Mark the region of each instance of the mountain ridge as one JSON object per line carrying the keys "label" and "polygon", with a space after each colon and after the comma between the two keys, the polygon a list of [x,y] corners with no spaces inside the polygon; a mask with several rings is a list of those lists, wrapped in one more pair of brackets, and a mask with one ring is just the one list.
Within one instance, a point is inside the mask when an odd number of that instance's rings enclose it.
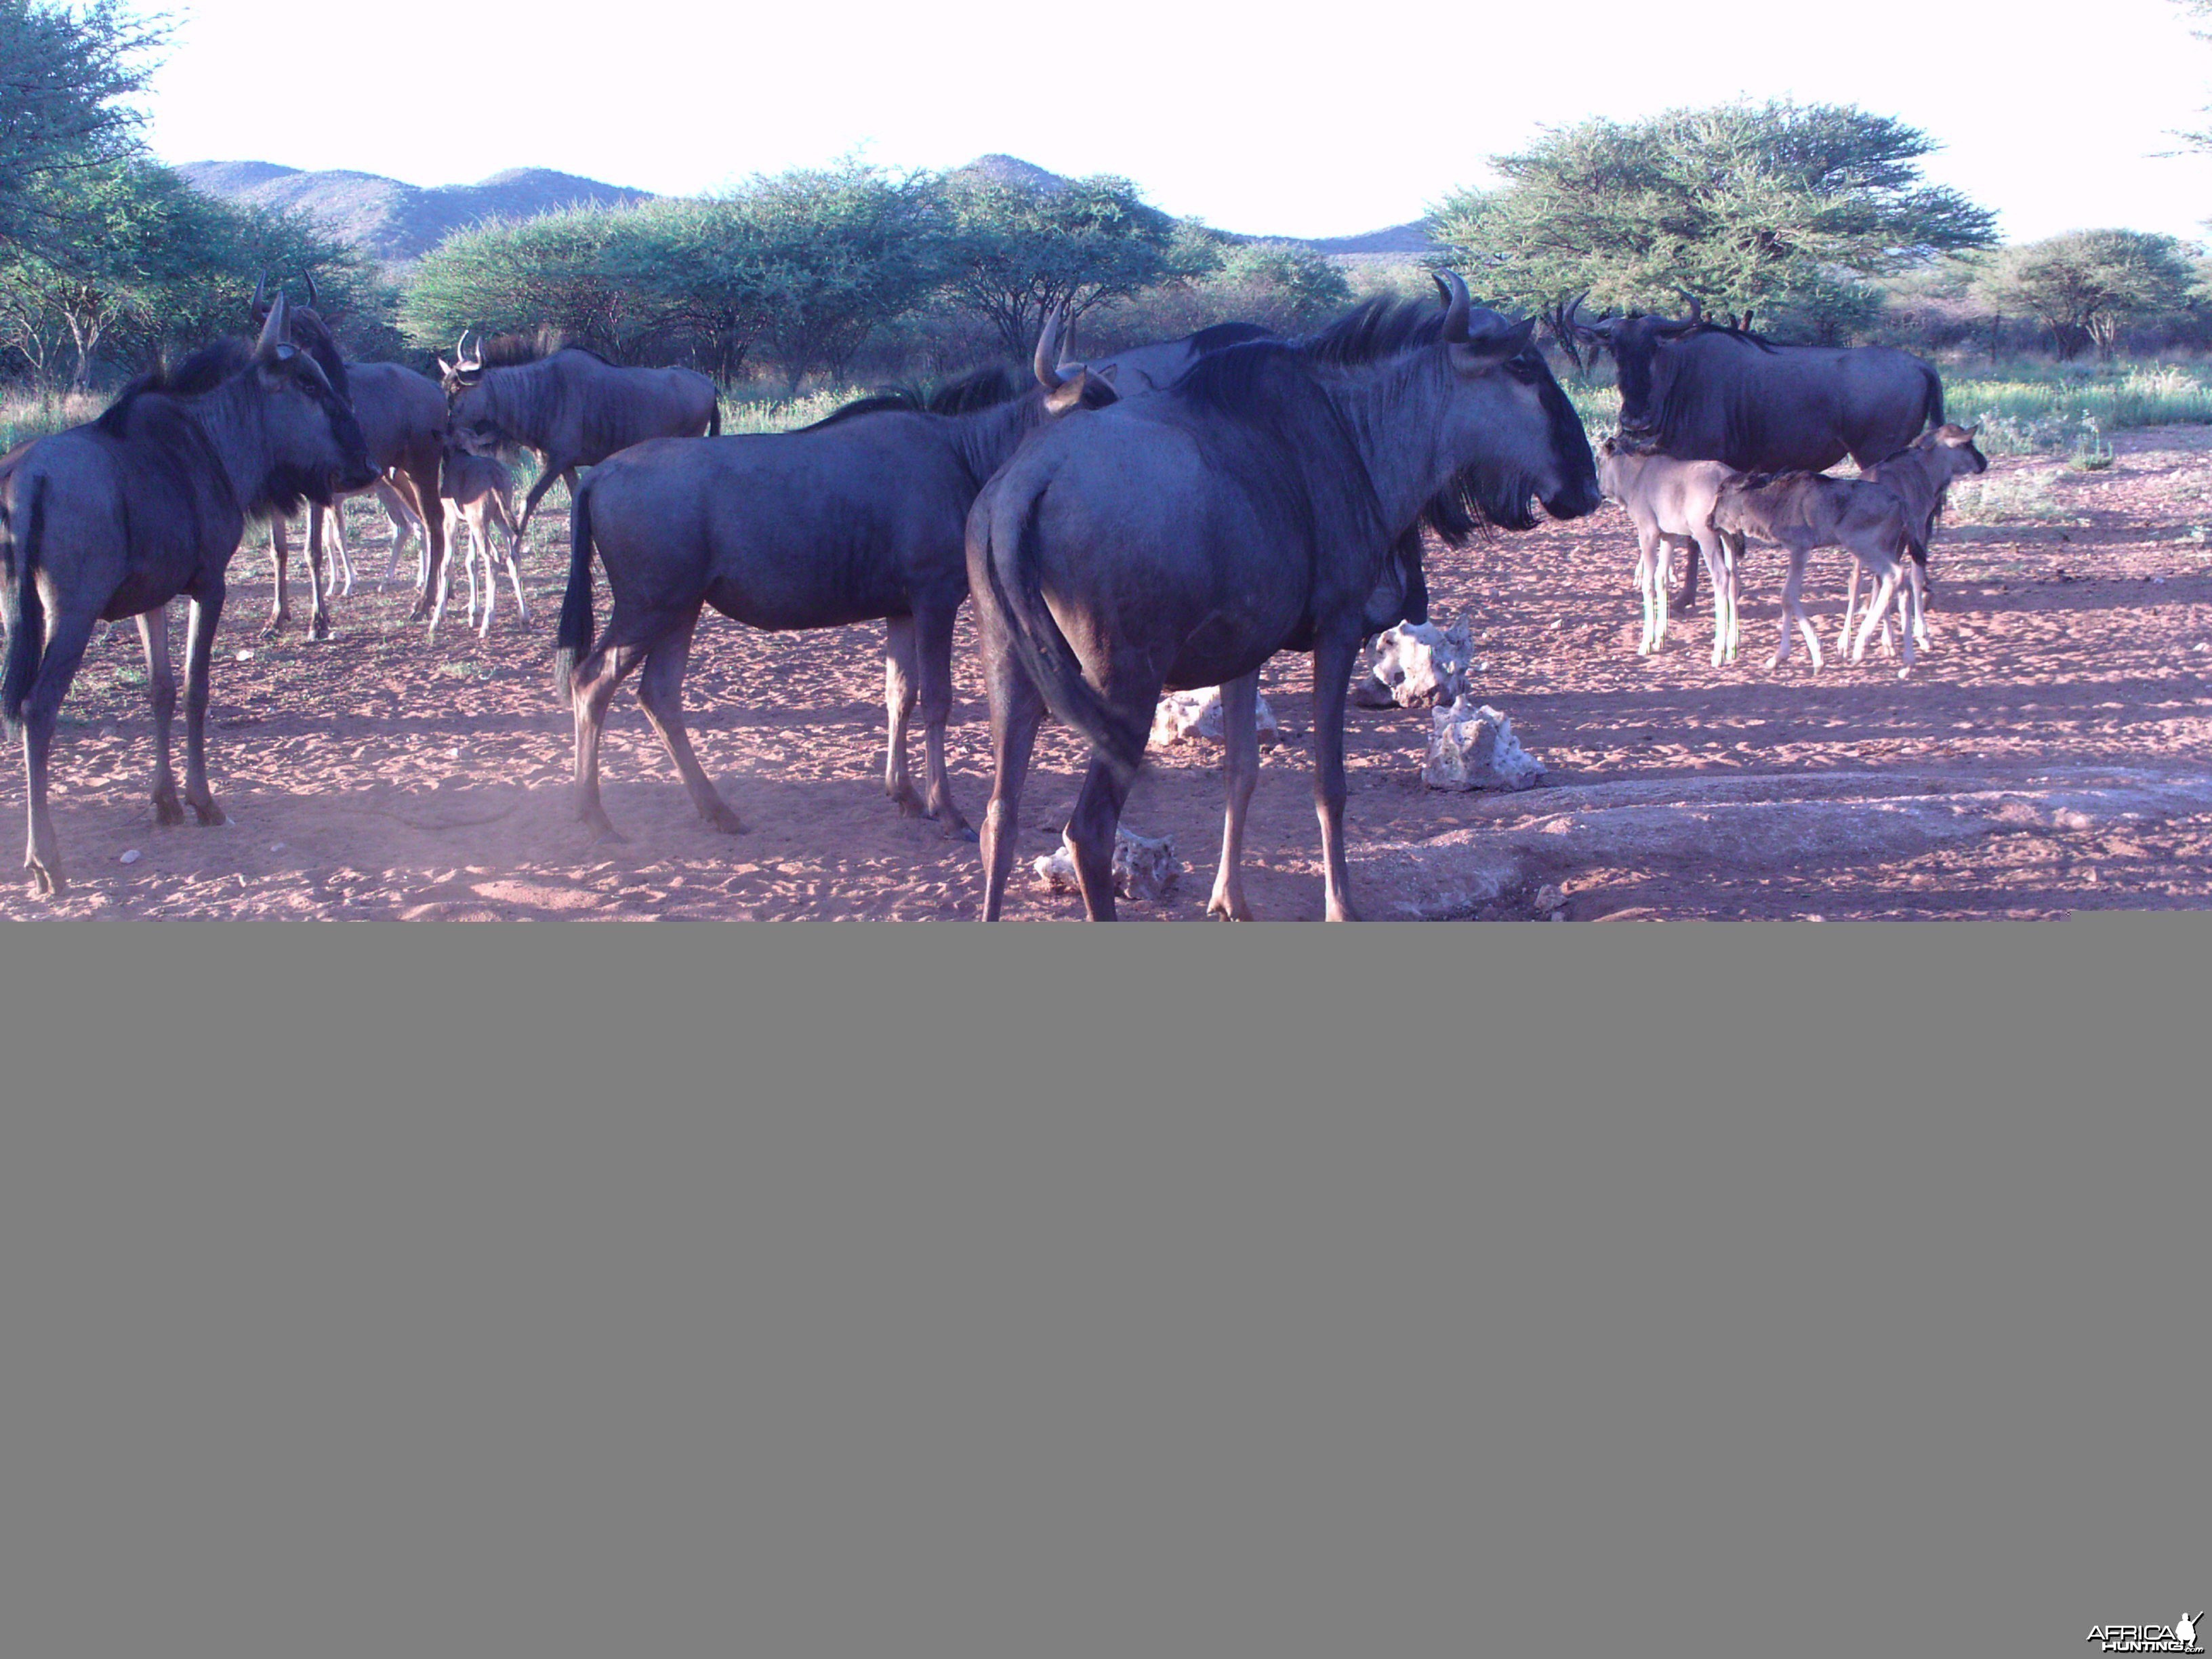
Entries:
{"label": "mountain ridge", "polygon": [[[194,188],[228,200],[307,212],[332,234],[387,263],[418,259],[452,232],[489,217],[532,217],[576,205],[626,205],[653,199],[654,193],[547,168],[511,167],[473,183],[420,187],[381,175],[347,169],[303,170],[260,160],[198,161],[175,168]],[[1423,220],[1346,236],[1308,238],[1221,232],[1229,240],[1285,242],[1334,256],[1367,259],[1419,256],[1432,248]],[[988,153],[952,171],[998,181],[1054,187],[1066,178],[1008,154]]]}

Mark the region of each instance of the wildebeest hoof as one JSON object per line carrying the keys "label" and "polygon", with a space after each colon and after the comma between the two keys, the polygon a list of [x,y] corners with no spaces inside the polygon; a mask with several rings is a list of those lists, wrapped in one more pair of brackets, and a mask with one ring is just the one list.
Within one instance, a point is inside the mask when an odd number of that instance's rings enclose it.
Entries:
{"label": "wildebeest hoof", "polygon": [[231,822],[214,798],[210,797],[204,801],[194,800],[191,803],[201,827],[225,827]]}
{"label": "wildebeest hoof", "polygon": [[167,826],[182,824],[185,817],[183,808],[173,789],[156,793],[152,798],[156,823]]}
{"label": "wildebeest hoof", "polygon": [[259,631],[259,636],[264,639],[273,638],[277,635],[284,623],[289,619],[287,616],[278,615],[269,619]]}
{"label": "wildebeest hoof", "polygon": [[978,832],[963,820],[956,818],[943,826],[944,839],[957,840],[969,843],[977,843],[981,840]]}
{"label": "wildebeest hoof", "polygon": [[1250,921],[1253,918],[1249,907],[1240,900],[1233,902],[1218,895],[1209,901],[1206,914],[1209,919],[1216,918],[1235,921]]}
{"label": "wildebeest hoof", "polygon": [[726,806],[702,812],[702,816],[709,827],[721,833],[732,835],[740,835],[750,833],[738,815]]}

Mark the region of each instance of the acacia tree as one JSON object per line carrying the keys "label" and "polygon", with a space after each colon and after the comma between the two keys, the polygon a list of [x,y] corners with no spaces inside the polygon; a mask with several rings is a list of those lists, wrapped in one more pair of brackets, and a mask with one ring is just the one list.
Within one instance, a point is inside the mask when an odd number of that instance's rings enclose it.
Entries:
{"label": "acacia tree", "polygon": [[1044,316],[1055,306],[1065,306],[1071,319],[1104,301],[1128,296],[1165,280],[1202,273],[1217,258],[1193,238],[1178,238],[1176,221],[1146,204],[1129,181],[1108,175],[1045,182],[966,173],[947,179],[944,192],[950,237],[948,294],[956,305],[987,319],[1010,354],[1026,357],[1035,343]]}
{"label": "acacia tree", "polygon": [[73,183],[140,155],[139,117],[123,100],[143,90],[154,67],[148,54],[167,39],[166,22],[128,14],[120,0],[100,0],[76,8],[47,0],[0,0],[0,251],[40,252],[70,246],[86,228],[70,211],[85,193]]}
{"label": "acacia tree", "polygon": [[2185,307],[2197,275],[2182,244],[2171,236],[2122,229],[2073,232],[2002,251],[1978,287],[1983,300],[1994,310],[2025,313],[2038,319],[2051,334],[2053,349],[2062,360],[2069,360],[2091,343],[2106,358],[2114,355],[2125,326],[2143,317]]}
{"label": "acacia tree", "polygon": [[1988,246],[1994,240],[1993,216],[1953,190],[1923,183],[1918,162],[1936,147],[1924,134],[1900,122],[1846,106],[1771,102],[1674,111],[1632,123],[1599,118],[1548,131],[1527,151],[1492,159],[1505,184],[1495,191],[1459,191],[1432,210],[1434,234],[1480,288],[1511,304],[1538,309],[1587,290],[1595,304],[1621,308],[1680,308],[1682,289],[1738,317],[1766,317],[1800,309],[1835,320],[1849,314],[1852,279],[1890,274],[1943,252]]}
{"label": "acacia tree", "polygon": [[638,230],[633,214],[622,209],[576,208],[523,221],[492,221],[449,235],[419,262],[400,308],[401,330],[416,344],[451,350],[465,329],[495,333],[534,331],[542,327],[623,361],[635,341],[665,321],[657,296],[626,276],[637,265],[636,249],[628,245]]}

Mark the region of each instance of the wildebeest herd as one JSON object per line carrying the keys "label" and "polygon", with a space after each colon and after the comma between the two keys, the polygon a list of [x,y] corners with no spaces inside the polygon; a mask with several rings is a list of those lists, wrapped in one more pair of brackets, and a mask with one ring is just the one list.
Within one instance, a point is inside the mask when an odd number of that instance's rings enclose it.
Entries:
{"label": "wildebeest herd", "polygon": [[[1312,654],[1314,784],[1330,919],[1351,919],[1343,825],[1346,694],[1364,641],[1428,613],[1423,544],[1589,514],[1610,494],[1636,525],[1646,652],[1664,640],[1671,550],[1691,550],[1686,605],[1702,561],[1713,586],[1716,665],[1736,653],[1738,565],[1751,537],[1789,549],[1778,665],[1795,623],[1821,663],[1800,593],[1807,554],[1839,545],[1855,559],[1847,630],[1863,572],[1875,584],[1853,654],[1898,611],[1905,666],[1920,643],[1927,548],[1950,479],[1986,465],[1969,432],[1947,423],[1934,368],[1901,351],[1787,346],[1702,315],[1584,318],[1578,301],[1548,319],[1562,346],[1611,354],[1623,398],[1619,432],[1593,452],[1528,322],[1480,307],[1449,271],[1437,303],[1373,299],[1311,334],[1286,338],[1242,322],[1088,362],[1070,355],[1060,315],[1047,317],[1029,375],[985,368],[930,393],[883,392],[791,433],[722,436],[714,384],[687,369],[626,368],[546,337],[460,343],[439,383],[400,365],[345,362],[316,307],[255,292],[256,335],[221,340],[127,386],[96,420],[0,456],[0,575],[7,638],[0,712],[23,738],[30,820],[27,865],[43,894],[64,886],[46,787],[58,711],[98,622],[138,619],[155,714],[156,818],[183,821],[167,750],[175,695],[166,632],[168,601],[189,599],[185,799],[204,824],[226,821],[207,781],[204,732],[211,648],[230,562],[251,519],[271,523],[276,630],[289,619],[283,515],[308,504],[309,635],[329,634],[325,586],[354,582],[337,503],[374,489],[404,539],[420,539],[416,614],[436,631],[453,585],[447,552],[463,544],[472,626],[490,628],[496,531],[522,621],[530,618],[515,562],[530,517],[556,477],[570,489],[570,567],[556,638],[555,681],[574,712],[575,811],[596,837],[619,838],[599,797],[599,737],[611,696],[626,674],[703,819],[725,832],[743,828],[694,755],[681,709],[685,665],[702,606],[765,630],[885,622],[886,792],[902,810],[974,840],[945,771],[956,612],[972,600],[989,704],[996,777],[981,830],[987,918],[999,915],[1013,863],[1021,790],[1045,713],[1078,729],[1093,752],[1066,831],[1088,915],[1112,918],[1115,834],[1162,691],[1219,686],[1224,732],[1225,831],[1208,914],[1249,918],[1238,863],[1255,772],[1258,675],[1279,651]],[[522,447],[543,466],[518,515],[502,455]],[[921,710],[926,776],[918,791],[908,771],[908,726]],[[594,561],[614,604],[594,629]],[[1859,479],[1824,474],[1848,454]]]}

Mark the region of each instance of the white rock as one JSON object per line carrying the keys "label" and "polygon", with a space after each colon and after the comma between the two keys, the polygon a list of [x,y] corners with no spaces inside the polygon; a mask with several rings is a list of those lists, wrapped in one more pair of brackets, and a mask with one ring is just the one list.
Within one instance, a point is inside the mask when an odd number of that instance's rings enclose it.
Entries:
{"label": "white rock", "polygon": [[139,849],[132,848],[123,852],[119,856],[118,861],[126,866],[134,864],[139,861],[143,855]]}
{"label": "white rock", "polygon": [[[1150,740],[1154,744],[1170,744],[1195,738],[1219,743],[1223,738],[1223,719],[1218,686],[1166,693],[1158,702]],[[1267,747],[1280,740],[1279,725],[1263,694],[1257,697],[1255,721],[1259,746]]]}
{"label": "white rock", "polygon": [[1431,788],[1463,791],[1480,789],[1521,790],[1541,782],[1544,769],[1519,745],[1506,714],[1487,705],[1470,706],[1464,697],[1434,712],[1435,726],[1423,771],[1423,781]]}
{"label": "white rock", "polygon": [[1556,884],[1547,884],[1539,890],[1534,901],[1534,908],[1540,911],[1549,913],[1561,908],[1565,905],[1567,896],[1563,888]]}
{"label": "white rock", "polygon": [[[1117,828],[1113,866],[1114,889],[1118,896],[1133,900],[1157,901],[1165,897],[1177,882],[1182,868],[1176,858],[1172,837],[1148,838]],[[1033,861],[1033,870],[1055,892],[1080,891],[1072,849],[1064,836],[1061,848]]]}
{"label": "white rock", "polygon": [[1463,621],[1444,629],[1430,623],[1402,624],[1376,637],[1376,659],[1371,672],[1355,687],[1352,699],[1361,707],[1438,708],[1455,702],[1466,695],[1473,651],[1472,626]]}

